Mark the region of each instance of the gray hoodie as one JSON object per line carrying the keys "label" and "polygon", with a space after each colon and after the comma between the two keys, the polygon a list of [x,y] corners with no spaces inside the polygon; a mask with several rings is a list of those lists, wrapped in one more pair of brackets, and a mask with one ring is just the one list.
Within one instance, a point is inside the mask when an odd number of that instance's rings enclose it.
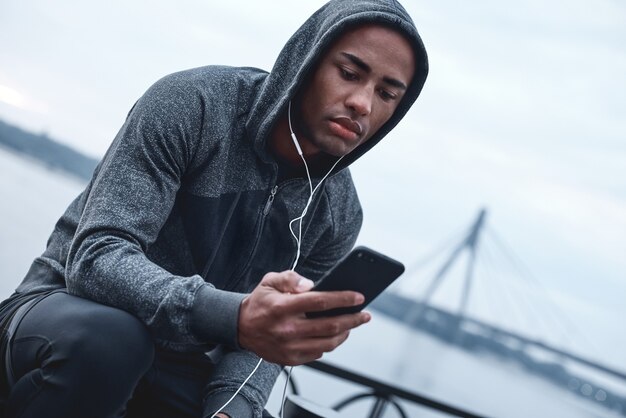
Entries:
{"label": "gray hoodie", "polygon": [[[211,66],[175,73],[157,81],[136,103],[86,188],[70,205],[56,225],[44,253],[36,259],[17,292],[23,294],[66,287],[69,293],[132,312],[148,326],[160,346],[175,351],[207,351],[219,344],[230,349],[217,365],[213,380],[208,387],[207,402],[217,408],[232,395],[259,360],[254,354],[238,348],[237,322],[240,303],[267,272],[290,269],[296,252],[295,242],[288,229],[288,221],[300,215],[308,196],[308,181],[299,178],[278,183],[278,164],[266,145],[272,127],[327,47],[350,27],[370,22],[390,25],[407,36],[416,52],[416,74],[392,118],[369,140],[343,159],[317,196],[304,222],[302,254],[296,270],[315,281],[354,245],[362,220],[361,208],[347,166],[381,140],[404,115],[420,93],[427,74],[427,56],[411,18],[396,1],[342,0],[329,2],[308,19],[286,44],[270,73],[258,69]],[[264,362],[228,410],[234,417],[259,416],[281,367]]]}

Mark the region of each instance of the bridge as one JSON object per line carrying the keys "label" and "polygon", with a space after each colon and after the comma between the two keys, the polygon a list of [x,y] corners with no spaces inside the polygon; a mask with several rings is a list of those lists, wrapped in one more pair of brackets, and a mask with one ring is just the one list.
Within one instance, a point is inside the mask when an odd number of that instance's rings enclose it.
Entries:
{"label": "bridge", "polygon": [[[372,308],[410,328],[426,333],[448,344],[470,352],[488,353],[502,359],[516,363],[532,374],[539,376],[555,385],[589,401],[622,415],[626,417],[626,373],[604,364],[601,360],[587,358],[534,337],[530,337],[472,317],[467,313],[470,296],[475,280],[475,269],[481,238],[485,230],[486,210],[481,210],[473,225],[456,245],[428,283],[425,292],[419,299],[411,298],[394,288],[384,293],[373,302]],[[455,264],[460,262],[463,253],[468,254],[461,296],[458,310],[454,312],[438,307],[431,303],[432,298]],[[567,319],[558,313],[555,306],[547,306],[552,314],[538,313],[536,303],[531,302],[521,311],[529,316],[534,315],[544,322],[551,316],[562,332],[578,332]],[[538,287],[539,281],[535,279],[500,238],[492,231],[491,235],[502,250],[504,255],[528,281]],[[523,297],[517,298],[508,294],[509,305],[521,302]],[[418,268],[409,268],[405,275],[410,275]],[[614,382],[610,387],[605,384],[607,380]],[[581,373],[580,369],[586,369],[589,373]],[[428,262],[428,257],[420,263]],[[600,376],[604,383],[598,382]],[[622,388],[617,392],[615,387]]]}

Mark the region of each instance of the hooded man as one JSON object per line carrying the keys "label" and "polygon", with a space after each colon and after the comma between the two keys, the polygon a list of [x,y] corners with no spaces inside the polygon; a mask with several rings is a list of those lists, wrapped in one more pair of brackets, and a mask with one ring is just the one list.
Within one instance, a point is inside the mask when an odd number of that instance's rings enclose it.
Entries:
{"label": "hooded man", "polygon": [[0,306],[6,404],[7,416],[36,417],[192,417],[227,416],[232,418],[260,416],[281,366],[304,364],[339,346],[347,337],[349,330],[369,320],[369,313],[359,313],[330,318],[306,319],[305,312],[362,304],[362,295],[355,292],[309,292],[312,284],[354,246],[363,214],[347,167],[382,139],[400,121],[419,94],[427,74],[427,55],[412,20],[398,2],[386,0],[334,0],[322,7],[287,42],[270,74],[259,69],[210,66],[176,73],[159,80],[137,101],[86,188],[70,205],[56,225],[44,253],[36,259],[16,292]]}

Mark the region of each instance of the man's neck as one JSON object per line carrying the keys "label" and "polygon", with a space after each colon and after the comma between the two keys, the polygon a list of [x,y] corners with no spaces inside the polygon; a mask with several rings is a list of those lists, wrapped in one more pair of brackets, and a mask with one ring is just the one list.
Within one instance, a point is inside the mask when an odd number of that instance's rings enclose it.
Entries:
{"label": "man's neck", "polygon": [[[268,141],[268,145],[269,149],[275,157],[279,165],[279,181],[302,177],[306,178],[306,171],[302,159],[298,153],[290,134],[289,124],[286,112],[277,121],[273,128]],[[311,149],[305,145],[310,141],[301,141],[303,155],[307,162],[312,177],[321,176],[327,172],[335,161],[333,157],[327,155],[316,149]]]}

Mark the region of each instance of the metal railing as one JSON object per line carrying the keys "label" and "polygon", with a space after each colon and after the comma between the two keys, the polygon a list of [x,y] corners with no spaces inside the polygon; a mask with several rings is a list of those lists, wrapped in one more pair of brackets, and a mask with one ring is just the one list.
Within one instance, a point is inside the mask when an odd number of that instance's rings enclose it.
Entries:
{"label": "metal railing", "polygon": [[[326,374],[369,388],[366,392],[353,395],[333,406],[332,409],[339,411],[353,403],[365,399],[374,399],[374,403],[367,418],[381,418],[388,406],[392,406],[402,418],[409,417],[399,400],[406,401],[453,416],[467,418],[486,418],[485,416],[476,414],[416,393],[408,391],[399,387],[384,383],[343,368],[321,361],[316,361],[303,365]],[[292,378],[290,385],[294,394],[300,395],[298,387]]]}

